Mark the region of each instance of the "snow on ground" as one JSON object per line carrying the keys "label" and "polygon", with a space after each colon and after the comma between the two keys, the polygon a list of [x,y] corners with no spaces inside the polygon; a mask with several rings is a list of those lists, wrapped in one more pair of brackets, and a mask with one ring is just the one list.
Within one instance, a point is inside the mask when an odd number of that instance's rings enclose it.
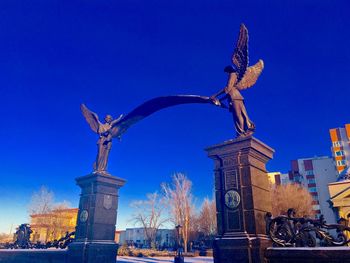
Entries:
{"label": "snow on ground", "polygon": [[[174,261],[174,257],[136,257],[118,256],[117,259],[117,263],[173,263]],[[211,257],[185,257],[185,263],[213,263],[213,258]]]}

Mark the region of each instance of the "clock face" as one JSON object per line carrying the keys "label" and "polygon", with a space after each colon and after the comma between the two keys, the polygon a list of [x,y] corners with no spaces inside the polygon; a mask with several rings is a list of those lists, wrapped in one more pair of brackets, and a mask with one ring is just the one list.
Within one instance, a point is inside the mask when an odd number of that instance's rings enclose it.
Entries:
{"label": "clock face", "polygon": [[225,204],[228,208],[233,209],[237,208],[240,203],[240,196],[238,192],[234,190],[230,190],[226,192],[225,197]]}
{"label": "clock face", "polygon": [[86,222],[88,218],[88,211],[86,210],[82,210],[82,212],[80,214],[80,222]]}

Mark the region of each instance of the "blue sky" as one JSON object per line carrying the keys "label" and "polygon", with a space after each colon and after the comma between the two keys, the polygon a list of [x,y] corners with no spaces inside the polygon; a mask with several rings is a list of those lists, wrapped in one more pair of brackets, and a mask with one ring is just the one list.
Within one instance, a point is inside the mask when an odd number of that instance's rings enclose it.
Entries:
{"label": "blue sky", "polygon": [[[83,102],[102,117],[107,113],[117,116],[130,111],[136,106],[153,97],[174,94],[188,94],[211,95],[224,86],[226,79],[223,69],[229,62],[240,24],[244,21],[250,33],[249,49],[251,65],[261,58],[265,61],[265,68],[255,87],[243,92],[249,114],[257,127],[255,136],[276,150],[275,157],[267,166],[270,171],[288,171],[292,159],[330,154],[329,128],[342,126],[349,121],[349,93],[348,74],[350,70],[350,20],[348,14],[350,3],[346,1],[276,1],[138,1],[23,1],[9,0],[0,2],[0,84],[1,148],[0,155],[0,232],[8,232],[11,225],[27,221],[26,208],[32,193],[44,184],[54,192],[57,201],[67,200],[77,207],[80,189],[75,185],[75,178],[89,173],[96,154],[96,137],[83,119],[79,107]],[[121,142],[115,141],[110,157],[109,170],[112,174],[127,179],[127,184],[120,190],[119,228],[124,228],[131,212],[127,205],[133,200],[144,198],[146,193],[158,190],[161,182],[168,181],[174,172],[184,172],[193,182],[193,190],[199,202],[206,196],[211,196],[213,186],[212,163],[204,151],[206,147],[234,137],[232,116],[224,110],[207,105],[183,105],[156,113],[133,127],[124,135]]]}

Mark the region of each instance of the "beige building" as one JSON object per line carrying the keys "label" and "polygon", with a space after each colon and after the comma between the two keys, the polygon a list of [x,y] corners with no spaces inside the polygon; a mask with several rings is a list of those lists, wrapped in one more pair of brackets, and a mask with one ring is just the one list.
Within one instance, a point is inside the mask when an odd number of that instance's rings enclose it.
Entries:
{"label": "beige building", "polygon": [[[331,205],[335,211],[334,211],[339,219],[341,218],[344,219],[347,226],[350,226],[350,181],[349,179],[341,181],[332,183],[329,184],[329,190],[331,198],[329,200]],[[348,238],[350,238],[350,233],[347,233]],[[347,245],[350,246],[350,244]]]}
{"label": "beige building", "polygon": [[61,237],[65,236],[66,232],[74,232],[77,220],[78,208],[69,208],[67,209],[61,209],[53,210],[52,212],[43,214],[36,214],[30,215],[31,219],[30,225],[33,232],[31,235],[32,242],[38,242],[36,241],[45,242],[52,241]]}
{"label": "beige building", "polygon": [[349,220],[350,216],[350,180],[345,180],[343,181],[335,182],[329,184],[330,200],[334,209],[338,212],[338,214],[339,218],[343,218],[347,220]]}

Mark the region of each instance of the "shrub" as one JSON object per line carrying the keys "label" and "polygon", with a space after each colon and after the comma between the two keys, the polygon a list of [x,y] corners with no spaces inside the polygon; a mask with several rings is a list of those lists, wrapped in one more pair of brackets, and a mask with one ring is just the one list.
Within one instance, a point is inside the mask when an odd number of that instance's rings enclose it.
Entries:
{"label": "shrub", "polygon": [[121,256],[133,256],[133,254],[130,248],[127,248],[129,247],[125,244],[123,244],[123,245],[119,247],[118,251],[118,255]]}
{"label": "shrub", "polygon": [[313,204],[313,199],[311,195],[307,189],[297,184],[289,184],[285,185],[279,185],[272,189],[271,193],[272,207],[272,213],[274,216],[278,216],[282,214],[286,214],[289,208],[294,208],[296,211],[298,217],[309,216],[313,216],[314,214],[313,207],[312,202]]}
{"label": "shrub", "polygon": [[[130,248],[126,246],[122,245],[118,250],[118,256],[126,256],[145,257],[173,257],[175,254],[175,252],[164,251],[160,251],[152,249],[144,249]],[[185,255],[188,256],[194,256],[192,255]]]}

